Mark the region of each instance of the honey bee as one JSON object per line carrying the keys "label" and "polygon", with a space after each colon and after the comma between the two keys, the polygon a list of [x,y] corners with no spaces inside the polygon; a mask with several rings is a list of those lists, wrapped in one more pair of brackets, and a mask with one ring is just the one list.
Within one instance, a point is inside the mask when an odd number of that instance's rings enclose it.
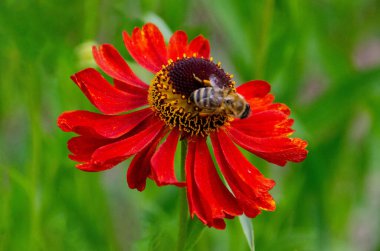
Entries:
{"label": "honey bee", "polygon": [[215,75],[211,75],[209,80],[202,80],[194,75],[194,78],[198,81],[202,83],[207,86],[198,89],[192,92],[189,97],[190,101],[195,103],[195,105],[200,109],[199,116],[205,116],[213,114],[218,114],[224,111],[226,114],[236,118],[243,119],[248,117],[250,113],[250,105],[246,101],[243,96],[235,92],[232,88],[226,87],[221,88],[218,86],[224,86],[218,84],[219,80]]}

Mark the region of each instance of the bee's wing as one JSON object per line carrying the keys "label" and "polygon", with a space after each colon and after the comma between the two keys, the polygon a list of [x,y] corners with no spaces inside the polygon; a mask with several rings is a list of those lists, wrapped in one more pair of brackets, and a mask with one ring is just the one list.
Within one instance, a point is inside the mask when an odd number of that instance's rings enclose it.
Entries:
{"label": "bee's wing", "polygon": [[211,86],[212,87],[217,90],[221,89],[218,84],[221,81],[213,74],[211,75],[210,75],[209,79]]}

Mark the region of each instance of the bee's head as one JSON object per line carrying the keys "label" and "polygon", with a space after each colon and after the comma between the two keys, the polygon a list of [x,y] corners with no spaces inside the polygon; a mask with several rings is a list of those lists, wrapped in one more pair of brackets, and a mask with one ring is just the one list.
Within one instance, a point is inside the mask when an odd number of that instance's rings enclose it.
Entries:
{"label": "bee's head", "polygon": [[227,114],[228,114],[236,118],[238,118],[242,119],[248,117],[250,113],[250,106],[240,94],[235,93],[227,96],[224,101],[225,106]]}
{"label": "bee's head", "polygon": [[251,112],[250,107],[250,106],[247,102],[245,105],[245,108],[243,112],[240,117],[242,119],[247,118],[250,114],[250,110]]}

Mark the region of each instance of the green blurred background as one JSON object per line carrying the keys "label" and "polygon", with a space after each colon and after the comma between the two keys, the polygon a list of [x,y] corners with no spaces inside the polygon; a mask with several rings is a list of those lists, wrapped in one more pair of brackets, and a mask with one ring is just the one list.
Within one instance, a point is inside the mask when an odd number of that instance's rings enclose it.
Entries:
{"label": "green blurred background", "polygon": [[[56,117],[65,110],[94,109],[76,86],[70,81],[69,76],[79,70],[91,65],[90,45],[97,43],[113,43],[143,78],[148,80],[152,77],[134,64],[123,46],[121,33],[151,20],[165,31],[166,40],[174,30],[183,29],[192,38],[201,33],[210,39],[213,57],[222,62],[227,71],[234,74],[239,83],[253,79],[264,79],[270,82],[277,101],[287,103],[292,109],[292,116],[295,120],[296,135],[309,141],[309,157],[301,164],[288,164],[285,168],[270,165],[250,155],[251,161],[268,176],[278,181],[273,193],[278,205],[276,212],[265,212],[254,219],[256,250],[380,250],[380,20],[380,2],[376,0],[267,0],[257,1],[235,0],[112,0],[55,1],[47,0],[0,0],[0,250],[173,250],[177,232],[177,217],[178,189],[171,187],[158,188],[150,181],[143,193],[128,188],[125,178],[128,161],[105,173],[85,173],[74,168],[74,163],[67,158],[66,142],[71,135],[61,132],[56,125]],[[238,219],[228,221],[225,232],[207,228],[193,250],[249,250]]]}

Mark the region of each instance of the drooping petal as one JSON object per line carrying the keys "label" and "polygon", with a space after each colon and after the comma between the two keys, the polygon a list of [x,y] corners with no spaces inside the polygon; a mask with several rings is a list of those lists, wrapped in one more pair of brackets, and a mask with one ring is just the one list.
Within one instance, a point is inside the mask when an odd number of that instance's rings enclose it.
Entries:
{"label": "drooping petal", "polygon": [[236,199],[228,190],[221,180],[216,170],[209,151],[206,141],[202,139],[196,142],[196,149],[194,165],[194,175],[195,183],[199,189],[199,191],[203,196],[205,200],[204,200],[210,207],[211,211],[211,215],[214,220],[218,218],[223,219],[228,215],[229,217],[238,215],[242,214],[242,211],[238,204]]}
{"label": "drooping petal", "polygon": [[145,124],[129,137],[108,145],[106,145],[98,149],[92,154],[91,163],[103,169],[107,169],[111,167],[107,163],[112,163],[116,160],[124,160],[135,154],[139,153],[143,149],[153,141],[160,132],[164,126],[163,122],[162,122],[152,115],[152,118],[149,118],[144,121]]}
{"label": "drooping petal", "polygon": [[132,161],[128,169],[127,174],[127,183],[131,189],[136,189],[140,191],[144,191],[146,184],[146,180],[151,172],[151,160],[156,150],[157,146],[161,138],[165,135],[162,133],[157,135],[157,137],[144,149],[135,156]]}
{"label": "drooping petal", "polygon": [[110,76],[117,80],[121,81],[126,85],[130,85],[133,87],[140,88],[144,90],[148,89],[148,85],[147,85],[135,75],[131,69],[126,62],[119,53],[112,45],[108,44],[104,44],[98,47],[94,46],[93,49],[93,55],[95,60],[102,70]]}
{"label": "drooping petal", "polygon": [[[205,224],[211,225],[213,221],[210,211],[210,207],[204,202],[203,197],[199,190],[194,178],[194,171],[196,151],[197,151],[196,146],[196,142],[192,141],[189,141],[188,144],[185,167],[186,176],[187,190],[187,196],[189,207],[190,214],[192,218],[196,215],[201,221]],[[220,227],[222,230],[224,221]]]}
{"label": "drooping petal", "polygon": [[194,195],[194,184],[193,173],[195,158],[196,146],[194,142],[188,141],[186,157],[185,164],[185,169],[187,188],[187,198],[191,217],[194,217],[195,212],[198,211],[202,211],[201,215],[205,215],[203,208],[199,205],[201,205],[201,201],[200,203],[198,198]]}
{"label": "drooping petal", "polygon": [[245,214],[249,217],[254,217],[262,211],[260,210],[267,210],[271,211],[275,209],[275,203],[268,191],[275,185],[274,181],[266,178],[250,163],[233,143],[224,132],[221,131],[211,136],[212,142],[216,159],[226,180],[237,199]]}
{"label": "drooping petal", "polygon": [[103,78],[99,72],[92,68],[88,68],[75,74],[70,78],[75,82],[90,101],[90,102],[102,112],[106,114],[115,114],[127,111],[147,104],[147,97],[139,95],[132,95],[124,92],[118,89],[111,85]]}
{"label": "drooping petal", "polygon": [[113,141],[112,139],[108,139],[96,138],[85,136],[78,136],[70,139],[67,144],[69,149],[71,153],[69,156],[69,158],[75,161],[80,162],[86,162],[90,161],[91,157],[91,156],[95,150],[102,146],[112,143]]}
{"label": "drooping petal", "polygon": [[168,58],[173,60],[174,61],[178,58],[176,57],[182,58],[184,53],[187,53],[187,44],[188,38],[186,33],[182,31],[176,31],[172,36],[169,41],[168,48]]}
{"label": "drooping petal", "polygon": [[75,111],[63,112],[58,119],[58,125],[63,131],[68,132],[74,132],[78,134],[96,137],[117,138],[127,133],[133,129],[142,121],[152,114],[151,108],[147,108],[138,111],[127,114],[119,115],[105,115],[91,112],[87,111]]}
{"label": "drooping petal", "polygon": [[152,23],[148,23],[142,27],[142,29],[136,27],[133,31],[132,36],[130,36],[125,31],[123,34],[124,40],[126,47],[133,58],[142,66],[148,70],[154,73],[158,72],[162,66],[167,64],[167,54],[166,47],[163,36],[158,28]]}
{"label": "drooping petal", "polygon": [[154,154],[151,160],[152,172],[152,178],[157,184],[159,186],[172,184],[178,186],[186,186],[185,182],[179,182],[175,176],[174,161],[175,153],[180,134],[178,130],[174,129],[168,136],[166,140],[159,148]]}
{"label": "drooping petal", "polygon": [[[76,167],[81,170],[83,171],[92,172],[97,172],[106,170],[112,168],[126,159],[126,157],[122,156],[111,159],[105,163],[100,163],[92,160],[92,156],[95,151],[100,148],[107,145],[111,144],[116,141],[112,141],[103,145],[99,145],[99,147],[98,147],[94,145],[92,149],[90,149],[94,151],[91,153],[90,151],[88,156],[82,155],[70,155],[69,157],[74,160],[76,161],[80,161],[82,163],[77,164]],[[79,136],[82,137],[86,137],[84,136]],[[84,146],[79,146],[82,147]],[[96,149],[94,148],[97,147]]]}
{"label": "drooping petal", "polygon": [[308,151],[306,150],[307,142],[303,140],[298,138],[276,137],[261,138],[252,136],[244,133],[236,128],[230,127],[227,131],[228,135],[232,138],[232,140],[245,149],[262,158],[270,162],[278,165],[283,166],[289,161],[296,162],[301,162],[306,158]]}
{"label": "drooping petal", "polygon": [[193,56],[193,54],[196,54],[197,57],[209,58],[210,56],[210,45],[208,40],[206,39],[201,35],[199,35],[190,42],[188,46],[186,54],[189,56]]}
{"label": "drooping petal", "polygon": [[236,199],[228,190],[221,181],[212,161],[205,139],[201,138],[193,142],[189,141],[189,158],[194,157],[193,161],[189,161],[187,166],[186,164],[186,178],[188,185],[188,200],[191,201],[192,207],[190,212],[193,217],[194,213],[204,224],[220,229],[224,229],[225,227],[224,218],[231,218],[234,216],[242,214],[242,210],[239,205]]}

